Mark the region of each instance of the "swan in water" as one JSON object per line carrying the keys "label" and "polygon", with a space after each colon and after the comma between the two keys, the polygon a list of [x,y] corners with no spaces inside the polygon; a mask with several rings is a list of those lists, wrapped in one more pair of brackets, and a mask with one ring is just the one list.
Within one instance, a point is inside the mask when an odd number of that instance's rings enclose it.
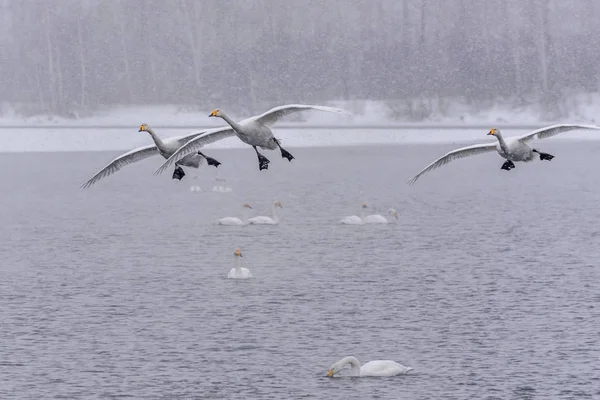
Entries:
{"label": "swan in water", "polygon": [[[196,131],[184,136],[165,139],[161,139],[146,123],[140,125],[138,132],[148,132],[153,140],[155,144],[141,147],[132,150],[117,157],[80,187],[86,188],[92,185],[101,179],[110,175],[127,165],[158,154],[167,159],[179,148],[190,140],[204,135],[207,131]],[[176,166],[172,178],[181,180],[185,174],[181,166],[197,168],[206,161],[210,165],[218,167],[221,163],[214,159],[206,156],[198,150],[196,153],[187,155],[176,162]]]}
{"label": "swan in water", "polygon": [[[390,222],[386,217],[380,214],[373,214],[367,216],[363,218],[363,223],[368,224],[386,224]],[[396,220],[398,219],[398,213],[395,209],[391,208],[387,210],[387,215],[391,216],[392,217]]]}
{"label": "swan in water", "polygon": [[248,222],[250,224],[264,224],[271,225],[278,224],[279,220],[279,218],[276,211],[277,208],[283,208],[281,204],[277,199],[273,204],[272,209],[272,217],[264,216],[257,216],[249,219]]}
{"label": "swan in water", "polygon": [[[234,217],[225,217],[216,221],[217,224],[222,225],[245,225],[246,223],[246,218],[244,218],[244,220]],[[243,206],[244,209],[252,209],[252,208],[248,203],[244,203]]]}
{"label": "swan in water", "polygon": [[361,215],[360,217],[355,215],[345,217],[339,222],[342,224],[356,225],[360,225],[364,224],[365,212],[365,210],[367,207],[366,203],[362,203],[361,207],[362,209]]}
{"label": "swan in water", "polygon": [[239,248],[237,248],[234,253],[234,267],[228,272],[227,278],[232,279],[247,279],[253,277],[249,269],[241,267],[241,260],[242,254]]}
{"label": "swan in water", "polygon": [[[341,109],[323,106],[313,105],[290,104],[275,107],[260,115],[248,118],[239,122],[234,121],[222,111],[217,109],[213,110],[209,117],[221,117],[230,125],[222,128],[216,128],[206,132],[221,132],[225,137],[236,136],[243,142],[253,146],[259,159],[259,170],[268,168],[269,160],[257,151],[257,147],[272,150],[279,147],[281,151],[282,157],[286,158],[290,161],[294,158],[290,153],[280,147],[279,139],[274,137],[270,127],[283,117],[295,113],[307,110],[318,110],[350,115],[350,113]],[[154,174],[161,173],[170,165],[178,160],[182,157],[200,148],[205,144],[199,136],[198,140],[191,140],[180,147]]]}
{"label": "swan in water", "polygon": [[562,124],[545,127],[520,136],[504,138],[499,129],[494,128],[489,131],[487,135],[493,135],[497,140],[497,142],[473,145],[453,150],[431,163],[409,181],[408,184],[412,185],[418,180],[420,176],[429,171],[447,164],[453,160],[483,153],[497,151],[500,156],[507,160],[500,169],[509,171],[515,167],[514,161],[529,162],[534,160],[537,154],[540,160],[551,160],[555,157],[550,154],[541,152],[536,149],[529,146],[530,142],[535,138],[540,139],[551,137],[564,132],[581,129],[585,129],[600,130],[600,127],[593,125]]}
{"label": "swan in water", "polygon": [[[214,186],[213,185],[212,191],[217,192],[227,193],[232,191],[231,187],[230,187],[225,183],[221,183]],[[216,178],[214,179],[218,182],[226,182],[226,179],[222,178]]]}
{"label": "swan in water", "polygon": [[328,372],[328,377],[332,377],[343,369],[346,365],[350,365],[351,376],[358,377],[375,376],[386,377],[409,373],[413,368],[404,366],[391,360],[378,360],[370,361],[361,366],[357,358],[349,356],[338,361],[331,366]]}

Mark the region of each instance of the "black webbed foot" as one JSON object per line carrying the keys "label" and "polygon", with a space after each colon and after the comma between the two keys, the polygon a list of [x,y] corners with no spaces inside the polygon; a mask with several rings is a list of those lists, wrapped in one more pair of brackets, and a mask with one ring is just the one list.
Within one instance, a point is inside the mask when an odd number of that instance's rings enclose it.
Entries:
{"label": "black webbed foot", "polygon": [[253,146],[257,155],[259,163],[259,171],[264,169],[268,169],[268,166],[270,162],[268,159],[257,150],[256,146]]}
{"label": "black webbed foot", "polygon": [[172,178],[173,179],[181,180],[185,175],[185,173],[183,169],[179,166],[176,166],[176,167],[173,173]]}
{"label": "black webbed foot", "polygon": [[541,161],[542,160],[547,160],[549,161],[553,159],[554,157],[554,156],[548,153],[544,153],[537,151],[539,150],[533,149],[533,152],[537,153],[539,156]]}
{"label": "black webbed foot", "polygon": [[280,149],[282,158],[286,158],[287,160],[291,162],[295,157],[289,152],[280,146],[279,140],[274,138],[273,140],[274,140],[277,145]]}
{"label": "black webbed foot", "polygon": [[510,171],[511,169],[515,168],[515,165],[512,161],[508,160],[502,165],[501,169],[504,170]]}

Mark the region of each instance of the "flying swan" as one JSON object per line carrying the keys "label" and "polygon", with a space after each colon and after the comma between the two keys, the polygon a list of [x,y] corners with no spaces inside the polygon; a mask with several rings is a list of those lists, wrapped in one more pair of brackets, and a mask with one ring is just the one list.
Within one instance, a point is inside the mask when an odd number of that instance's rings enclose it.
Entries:
{"label": "flying swan", "polygon": [[[246,223],[246,217],[242,220],[238,218],[234,217],[225,217],[220,219],[219,219],[215,222],[220,225],[231,225],[229,226],[238,225],[245,225]],[[244,209],[252,209],[252,208],[248,203],[244,203],[243,206]]]}
{"label": "flying swan", "polygon": [[276,211],[276,208],[283,208],[280,202],[277,200],[273,203],[272,210],[272,217],[264,216],[257,216],[249,219],[248,222],[249,224],[253,224],[274,225],[279,223],[279,217]]}
{"label": "flying swan", "polygon": [[241,267],[240,258],[243,256],[239,248],[237,248],[234,253],[234,267],[229,272],[227,276],[228,279],[247,279],[252,277],[252,275],[249,270],[249,269]]}
{"label": "flying swan", "polygon": [[328,377],[332,377],[343,369],[346,365],[350,365],[351,376],[356,377],[364,377],[371,376],[388,377],[407,373],[414,368],[404,366],[391,360],[378,360],[370,361],[361,366],[357,358],[352,356],[348,356],[333,364],[328,371]]}
{"label": "flying swan", "polygon": [[[148,132],[153,140],[155,144],[137,148],[123,154],[116,158],[81,186],[86,188],[92,185],[101,179],[110,175],[127,165],[158,154],[167,159],[179,148],[190,140],[199,137],[207,131],[193,132],[187,135],[178,137],[174,137],[162,140],[146,123],[140,125],[138,132]],[[177,161],[176,167],[171,178],[181,180],[185,174],[181,166],[197,168],[206,160],[208,164],[213,166],[218,167],[221,163],[214,159],[206,156],[199,151],[197,153],[188,155]]]}
{"label": "flying swan", "polygon": [[[312,105],[291,104],[276,107],[260,115],[251,117],[242,121],[238,122],[233,121],[229,116],[217,108],[208,117],[221,117],[230,125],[226,127],[213,129],[212,131],[222,131],[227,137],[237,135],[241,141],[252,146],[256,152],[259,162],[259,170],[268,169],[269,160],[257,150],[257,146],[263,149],[273,150],[279,147],[283,158],[287,158],[290,161],[295,158],[286,150],[281,148],[279,139],[274,137],[270,127],[283,117],[295,113],[307,110],[319,110],[348,115],[352,114],[341,109],[331,107]],[[201,136],[184,144],[172,155],[167,160],[155,173],[160,173],[175,161],[188,154],[202,147],[203,143]]]}
{"label": "flying swan", "polygon": [[560,133],[581,129],[585,129],[600,130],[600,127],[593,125],[565,124],[559,124],[542,128],[520,136],[504,138],[499,129],[493,128],[487,134],[494,136],[499,141],[490,143],[473,145],[453,150],[431,163],[409,181],[408,184],[412,185],[418,180],[420,176],[427,172],[447,164],[453,160],[483,153],[497,151],[500,156],[507,160],[500,168],[509,171],[515,167],[514,162],[520,161],[525,162],[529,162],[535,159],[536,153],[541,160],[551,160],[555,157],[550,154],[541,152],[536,149],[529,146],[530,142],[535,138],[542,139],[554,136]]}

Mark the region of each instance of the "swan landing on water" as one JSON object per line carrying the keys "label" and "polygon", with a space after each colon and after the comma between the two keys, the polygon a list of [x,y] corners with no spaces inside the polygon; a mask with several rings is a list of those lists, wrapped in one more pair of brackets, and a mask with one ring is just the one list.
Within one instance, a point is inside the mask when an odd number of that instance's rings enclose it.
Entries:
{"label": "swan landing on water", "polygon": [[[151,137],[155,144],[141,147],[132,150],[117,157],[81,186],[86,188],[92,185],[101,179],[110,175],[119,170],[125,166],[155,155],[160,155],[167,159],[190,140],[205,136],[206,131],[197,131],[184,136],[162,139],[145,123],[140,126],[138,132],[147,132]],[[221,163],[213,158],[205,156],[200,150],[196,152],[188,154],[184,157],[180,158],[176,163],[172,178],[181,180],[185,174],[181,166],[194,168],[198,168],[206,161],[208,165],[218,167]]]}
{"label": "swan landing on water", "polygon": [[252,277],[252,275],[249,270],[249,269],[241,267],[241,263],[240,258],[243,256],[239,248],[237,248],[234,253],[234,267],[229,272],[227,276],[228,279],[247,279]]}
{"label": "swan landing on water", "polygon": [[457,149],[449,152],[431,163],[409,181],[408,184],[412,185],[418,180],[420,176],[427,172],[447,164],[453,160],[488,152],[497,151],[500,156],[507,160],[501,167],[502,170],[509,171],[515,167],[514,162],[529,162],[534,160],[538,156],[540,160],[551,160],[555,157],[550,154],[541,152],[536,149],[529,146],[533,139],[542,139],[554,136],[561,133],[576,130],[600,130],[600,126],[590,125],[566,124],[559,124],[546,127],[536,130],[521,136],[504,138],[499,129],[491,129],[487,134],[495,137],[497,142],[473,145]]}
{"label": "swan landing on water", "polygon": [[331,366],[328,372],[328,377],[332,377],[343,369],[346,365],[350,365],[350,372],[352,377],[366,377],[370,376],[387,377],[398,375],[405,374],[414,369],[413,368],[404,366],[391,360],[378,360],[370,361],[361,366],[357,358],[349,356],[338,361]]}

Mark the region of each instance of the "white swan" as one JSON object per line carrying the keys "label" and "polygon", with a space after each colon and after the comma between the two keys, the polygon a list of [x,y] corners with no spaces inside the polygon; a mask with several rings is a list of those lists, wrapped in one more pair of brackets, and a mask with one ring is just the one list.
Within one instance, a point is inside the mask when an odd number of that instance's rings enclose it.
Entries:
{"label": "white swan", "polygon": [[[214,186],[213,185],[212,191],[215,192],[227,193],[232,191],[231,187],[229,187],[226,183],[222,183]],[[218,182],[226,182],[226,179],[222,178],[216,178],[214,179]]]}
{"label": "white swan", "polygon": [[[246,217],[242,220],[238,218],[234,217],[226,217],[219,219],[215,222],[220,225],[245,225],[246,223]],[[244,209],[252,209],[252,208],[248,203],[244,203],[243,206]]]}
{"label": "white swan", "polygon": [[237,248],[234,253],[234,267],[228,272],[227,278],[232,279],[247,279],[252,277],[252,275],[249,270],[249,269],[241,267],[241,263],[240,258],[243,256],[239,248]]}
{"label": "white swan", "polygon": [[272,217],[264,216],[257,216],[249,219],[248,222],[250,224],[262,224],[271,225],[278,224],[279,220],[279,216],[277,215],[276,208],[283,208],[281,204],[277,199],[273,204],[272,209]]}
{"label": "white swan", "polygon": [[341,221],[340,219],[340,224],[356,225],[360,225],[364,224],[365,212],[365,210],[367,207],[366,203],[362,203],[361,207],[362,209],[361,215],[360,217],[355,215],[344,217]]}
{"label": "white swan", "polygon": [[426,167],[409,181],[408,184],[412,185],[418,180],[420,176],[429,171],[447,164],[455,159],[462,158],[487,152],[497,151],[499,155],[507,160],[502,166],[501,169],[509,171],[515,167],[514,162],[518,161],[529,162],[535,159],[535,153],[539,156],[540,160],[552,160],[555,156],[545,153],[543,153],[529,146],[529,143],[536,138],[541,139],[550,137],[565,132],[580,129],[587,129],[600,130],[600,127],[593,125],[562,124],[545,127],[520,136],[508,138],[504,139],[499,129],[491,129],[488,134],[496,137],[498,141],[497,143],[478,144],[457,149],[449,152],[433,162]]}
{"label": "white swan", "polygon": [[348,356],[333,364],[328,371],[328,377],[332,377],[343,369],[346,365],[350,365],[351,369],[351,376],[358,377],[375,376],[386,377],[409,373],[413,368],[404,366],[391,360],[378,360],[370,361],[361,366],[357,358],[352,356]]}
{"label": "white swan", "polygon": [[[237,135],[243,142],[253,146],[259,159],[259,170],[268,168],[269,160],[257,151],[257,146],[266,149],[273,149],[280,148],[282,156],[291,161],[294,157],[279,146],[279,140],[274,138],[273,134],[270,127],[283,117],[298,112],[308,110],[318,110],[351,115],[349,112],[336,108],[314,105],[291,104],[275,107],[260,115],[251,117],[237,123],[227,116],[223,111],[215,110],[208,116],[213,117],[220,117],[226,120],[230,126],[214,129],[207,132],[223,132],[227,137]],[[200,148],[205,144],[201,138],[197,138],[182,145],[154,174],[161,173],[170,165],[178,160],[182,157]]]}
{"label": "white swan", "polygon": [[[363,218],[363,223],[368,224],[386,224],[390,222],[385,216],[378,214],[373,214],[367,216]],[[398,213],[395,209],[391,208],[387,210],[387,215],[389,215],[397,220],[398,218]]]}
{"label": "white swan", "polygon": [[[132,150],[117,157],[80,187],[86,188],[94,184],[99,180],[112,174],[127,165],[158,154],[167,159],[179,148],[190,140],[201,136],[208,131],[197,131],[181,137],[174,137],[162,140],[147,124],[142,124],[137,132],[148,132],[153,140],[155,144],[141,147]],[[218,161],[204,155],[199,151],[193,154],[189,154],[178,160],[172,178],[180,180],[185,174],[181,166],[197,168],[206,160],[208,164],[217,167],[221,164]]]}

